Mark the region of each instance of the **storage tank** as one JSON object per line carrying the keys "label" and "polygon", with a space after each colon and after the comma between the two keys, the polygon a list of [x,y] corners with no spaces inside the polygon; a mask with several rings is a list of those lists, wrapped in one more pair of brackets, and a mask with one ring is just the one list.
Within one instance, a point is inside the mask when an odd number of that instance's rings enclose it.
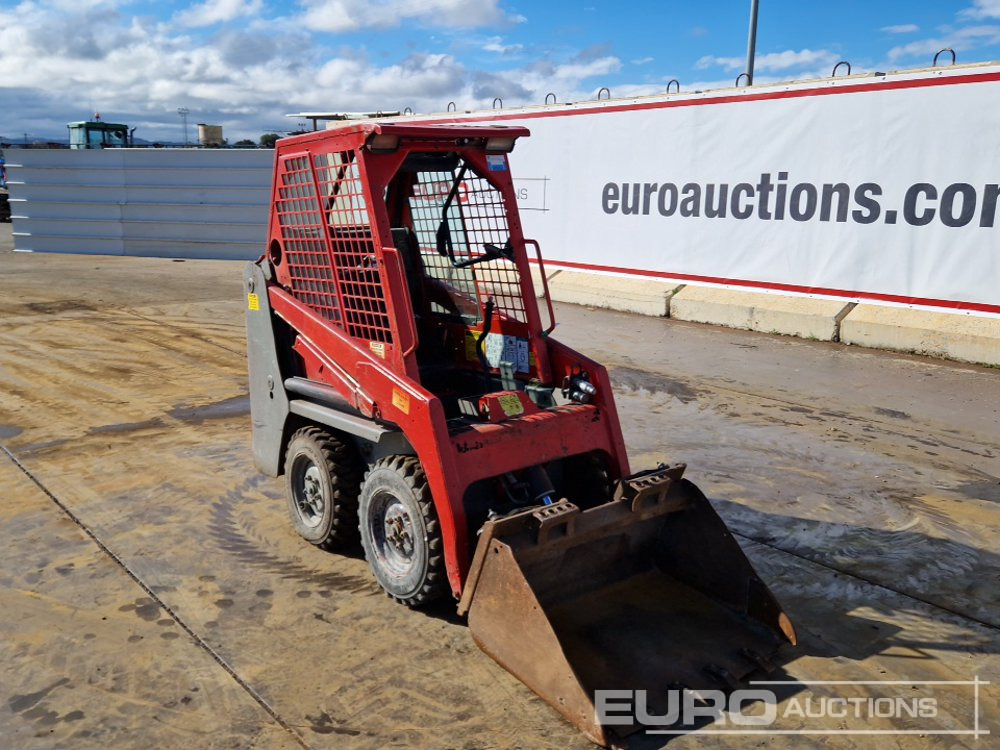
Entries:
{"label": "storage tank", "polygon": [[223,126],[198,123],[198,137],[200,145],[206,147],[221,147],[223,144]]}

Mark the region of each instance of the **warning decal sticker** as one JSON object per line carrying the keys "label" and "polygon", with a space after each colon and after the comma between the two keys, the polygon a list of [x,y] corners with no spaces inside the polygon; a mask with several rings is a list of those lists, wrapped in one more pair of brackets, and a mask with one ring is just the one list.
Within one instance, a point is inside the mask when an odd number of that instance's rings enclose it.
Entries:
{"label": "warning decal sticker", "polygon": [[410,407],[410,398],[408,394],[398,388],[394,388],[392,394],[392,405],[404,413],[409,415]]}

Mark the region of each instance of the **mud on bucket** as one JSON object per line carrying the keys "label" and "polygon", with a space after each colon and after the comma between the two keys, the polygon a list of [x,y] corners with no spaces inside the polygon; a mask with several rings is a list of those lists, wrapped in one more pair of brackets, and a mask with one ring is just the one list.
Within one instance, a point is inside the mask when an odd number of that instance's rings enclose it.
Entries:
{"label": "mud on bucket", "polygon": [[[608,746],[616,737],[596,720],[594,690],[646,690],[651,713],[666,711],[655,701],[670,688],[713,689],[732,687],[754,670],[768,667],[769,660],[784,640],[795,643],[793,626],[708,501],[695,485],[681,478],[683,464],[640,473],[621,481],[612,502],[584,511],[567,501],[487,522],[480,538],[458,612],[468,614],[470,631],[479,647],[524,683],[596,743]],[[640,728],[614,727],[619,736]]]}

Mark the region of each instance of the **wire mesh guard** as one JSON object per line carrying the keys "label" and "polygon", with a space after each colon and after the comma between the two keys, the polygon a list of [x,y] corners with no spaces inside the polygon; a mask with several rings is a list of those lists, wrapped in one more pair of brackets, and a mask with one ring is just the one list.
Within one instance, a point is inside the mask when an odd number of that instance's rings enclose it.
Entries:
{"label": "wire mesh guard", "polygon": [[381,276],[377,266],[369,214],[365,201],[359,167],[353,151],[314,155],[312,167],[306,155],[285,159],[277,209],[293,292],[297,298],[346,330],[350,335],[364,340],[392,343],[392,336]]}
{"label": "wire mesh guard", "polygon": [[281,229],[285,261],[291,278],[291,292],[298,299],[332,321],[340,323],[339,304],[327,247],[320,208],[307,155],[285,159],[275,207]]}
{"label": "wire mesh guard", "polygon": [[[510,237],[502,194],[484,178],[466,170],[459,183],[456,195],[445,210],[445,205],[461,169],[457,166],[455,171],[420,171],[408,200],[414,231],[419,245],[425,273],[448,284],[458,292],[480,303],[492,296],[496,309],[509,318],[522,322],[526,321],[519,274],[515,265],[507,259],[490,260],[462,268],[456,268],[450,259],[437,251],[437,233],[443,220],[448,221],[455,262],[460,263],[486,254],[486,244],[503,249]],[[432,302],[432,311],[448,313],[443,307]]]}
{"label": "wire mesh guard", "polygon": [[352,151],[316,155],[314,159],[321,192],[325,200],[335,273],[341,301],[343,306],[345,327],[349,334],[358,338],[374,341],[392,343],[392,336],[380,271],[377,266],[370,216],[366,203],[359,165]]}

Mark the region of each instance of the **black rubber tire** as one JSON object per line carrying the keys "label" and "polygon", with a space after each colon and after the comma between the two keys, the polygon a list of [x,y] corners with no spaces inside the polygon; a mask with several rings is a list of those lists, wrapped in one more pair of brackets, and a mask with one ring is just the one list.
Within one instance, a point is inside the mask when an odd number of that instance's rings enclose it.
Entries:
{"label": "black rubber tire", "polygon": [[[359,498],[359,533],[366,558],[378,583],[392,599],[412,607],[425,605],[444,595],[448,590],[439,522],[424,472],[417,458],[410,456],[389,456],[376,461],[366,475]],[[394,517],[401,525],[401,532],[395,543],[388,538],[387,520]]]}
{"label": "black rubber tire", "polygon": [[[310,426],[298,430],[292,435],[286,451],[284,472],[288,510],[293,526],[298,534],[311,543],[327,550],[339,549],[356,542],[358,496],[360,489],[363,464],[353,443],[347,437],[340,437],[318,427]],[[307,497],[305,487],[307,483],[315,487],[313,502]]]}
{"label": "black rubber tire", "polygon": [[591,452],[570,457],[564,460],[563,468],[564,474],[564,489],[566,496],[583,510],[589,509],[605,503],[612,499],[615,483],[612,478],[606,461],[600,451]]}

